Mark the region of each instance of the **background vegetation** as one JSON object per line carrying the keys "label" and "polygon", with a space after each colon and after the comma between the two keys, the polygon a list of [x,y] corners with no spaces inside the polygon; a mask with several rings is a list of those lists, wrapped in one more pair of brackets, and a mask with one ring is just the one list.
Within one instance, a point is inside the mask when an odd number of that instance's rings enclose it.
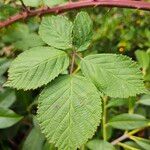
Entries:
{"label": "background vegetation", "polygon": [[[35,90],[25,91],[8,88],[4,88],[3,85],[6,81],[7,77],[7,70],[10,64],[15,57],[22,52],[34,47],[44,45],[44,43],[40,38],[37,32],[41,21],[41,17],[35,17],[14,23],[6,28],[0,29],[0,149],[3,150],[19,149],[28,150],[55,150],[56,148],[48,143],[39,128],[35,117],[37,109],[37,97],[42,88]],[[92,43],[86,52],[85,50],[85,55],[90,53],[114,53],[126,55],[130,57],[134,60],[137,60],[141,68],[144,77],[144,81],[148,91],[150,87],[150,12],[140,10],[136,10],[112,8],[92,8],[86,10],[91,17],[94,23],[94,29]],[[123,135],[125,133],[135,132],[135,134],[128,139],[126,138],[123,142],[119,142],[115,145],[115,149],[120,150],[123,149],[128,150],[132,149],[133,150],[150,150],[150,143],[149,139],[150,135],[149,124],[144,129],[140,127],[141,123],[139,119],[129,118],[127,114],[138,114],[150,120],[150,94],[143,94],[136,97],[131,97],[127,99],[121,99],[107,98],[103,106],[104,115],[106,123],[108,122],[114,117],[120,114],[126,114],[127,116],[122,117],[127,119],[121,120],[117,119],[116,123],[106,127],[106,133],[104,133],[102,125],[100,125],[93,138],[80,149],[100,150],[100,146],[105,150],[114,149],[114,147],[106,143],[101,143],[104,135],[107,141],[111,142]],[[21,5],[16,1],[0,1],[0,20],[5,20],[10,16],[18,12],[22,9]],[[72,20],[73,20],[78,11],[70,11],[72,12],[62,14],[67,16]]]}

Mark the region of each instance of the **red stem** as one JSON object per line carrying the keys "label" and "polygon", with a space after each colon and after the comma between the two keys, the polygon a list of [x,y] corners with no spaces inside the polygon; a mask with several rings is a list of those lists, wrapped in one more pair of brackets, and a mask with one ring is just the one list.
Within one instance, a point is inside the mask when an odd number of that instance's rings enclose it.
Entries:
{"label": "red stem", "polygon": [[137,9],[150,11],[150,3],[148,2],[132,0],[84,0],[86,1],[71,2],[71,3],[69,2],[63,5],[55,6],[51,8],[47,7],[45,7],[38,9],[33,10],[29,12],[25,11],[21,12],[20,13],[15,15],[11,17],[6,20],[0,22],[0,28],[1,28],[5,27],[19,20],[38,15],[50,14],[51,13],[56,14],[72,10],[77,9],[85,8],[90,7],[111,7],[128,8]]}

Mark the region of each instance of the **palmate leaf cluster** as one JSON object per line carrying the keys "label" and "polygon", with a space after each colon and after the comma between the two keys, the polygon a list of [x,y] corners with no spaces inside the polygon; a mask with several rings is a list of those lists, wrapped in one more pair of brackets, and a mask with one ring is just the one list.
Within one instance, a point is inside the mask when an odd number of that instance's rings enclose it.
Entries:
{"label": "palmate leaf cluster", "polygon": [[[38,101],[39,102],[37,116],[41,129],[47,138],[49,142],[54,143],[59,149],[68,150],[74,150],[78,148],[93,136],[100,122],[102,110],[101,105],[101,95],[105,95],[116,98],[127,98],[130,96],[146,92],[142,78],[142,74],[139,69],[138,65],[127,56],[112,54],[94,54],[82,57],[79,64],[82,74],[77,76],[74,72],[69,74],[70,65],[73,59],[69,57],[72,52],[76,55],[85,51],[90,45],[92,37],[92,21],[86,12],[80,12],[76,17],[73,23],[67,18],[63,16],[51,16],[43,17],[39,30],[39,36],[44,41],[46,46],[40,46],[27,50],[19,55],[17,57],[12,63],[8,71],[8,80],[5,84],[5,86],[26,90],[35,89],[48,84],[44,90],[40,94]],[[129,117],[124,114],[122,117],[132,123],[132,118],[142,123],[132,128],[143,126],[149,122],[140,116],[133,116]],[[109,121],[109,125],[118,128],[116,124],[119,124],[119,116]],[[116,119],[115,124],[113,121]]]}

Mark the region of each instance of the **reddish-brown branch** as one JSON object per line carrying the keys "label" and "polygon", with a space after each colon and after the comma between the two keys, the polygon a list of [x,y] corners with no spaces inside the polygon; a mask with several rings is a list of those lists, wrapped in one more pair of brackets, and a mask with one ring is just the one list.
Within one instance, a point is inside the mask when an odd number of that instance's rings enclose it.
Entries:
{"label": "reddish-brown branch", "polygon": [[47,7],[42,8],[33,10],[29,12],[25,11],[22,12],[11,17],[4,21],[1,21],[0,24],[0,28],[5,27],[17,21],[28,18],[29,17],[35,16],[37,15],[52,14],[52,13],[56,14],[72,10],[77,9],[85,8],[90,7],[111,7],[128,8],[137,9],[150,11],[150,3],[148,2],[132,0],[84,0],[86,1],[71,2],[71,3],[69,2],[65,4],[60,6],[56,6],[51,8]]}

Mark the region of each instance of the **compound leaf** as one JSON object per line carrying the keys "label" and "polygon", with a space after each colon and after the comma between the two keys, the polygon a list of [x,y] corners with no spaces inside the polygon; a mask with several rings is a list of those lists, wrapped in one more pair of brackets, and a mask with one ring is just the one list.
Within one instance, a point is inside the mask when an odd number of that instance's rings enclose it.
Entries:
{"label": "compound leaf", "polygon": [[55,143],[55,146],[60,149],[67,150],[75,150],[88,140],[88,138],[91,138],[96,130],[100,122],[101,114],[101,100],[98,92],[96,88],[93,83],[92,83],[84,77],[80,76],[73,76],[65,75],[59,77],[48,85],[44,91],[40,94],[39,100],[38,119],[42,130],[45,135],[50,143]]}
{"label": "compound leaf", "polygon": [[69,58],[68,58],[66,53],[64,52],[51,47],[37,47],[26,51],[19,55],[12,63],[8,72],[9,72],[9,76],[8,80],[5,85],[6,86],[14,87],[14,88],[27,90],[30,89],[34,89],[48,83],[49,82],[59,75],[61,73],[66,70],[69,64]]}
{"label": "compound leaf", "polygon": [[118,129],[129,130],[133,129],[147,126],[150,121],[148,120],[144,117],[140,115],[136,114],[120,114],[122,115],[118,115],[109,120],[108,126],[109,125],[113,127]]}
{"label": "compound leaf", "polygon": [[107,95],[111,97],[115,97],[126,98],[130,96],[134,96],[137,94],[144,93],[145,89],[142,78],[142,75],[136,63],[132,61],[129,57],[121,55],[111,54],[93,54],[95,55],[90,55],[82,59],[81,64],[81,68],[84,75],[93,81],[93,83],[97,86],[99,90],[103,92]]}
{"label": "compound leaf", "polygon": [[49,17],[45,17],[43,18],[39,29],[39,33],[44,42],[45,42],[49,45],[59,49],[68,49],[72,47],[72,24],[66,17],[62,16],[53,16]]}
{"label": "compound leaf", "polygon": [[81,51],[86,50],[90,43],[92,36],[92,30],[93,24],[91,18],[89,16],[86,12],[81,12],[79,13],[78,13],[74,22],[73,31],[73,43],[75,47],[78,50],[76,51]]}

